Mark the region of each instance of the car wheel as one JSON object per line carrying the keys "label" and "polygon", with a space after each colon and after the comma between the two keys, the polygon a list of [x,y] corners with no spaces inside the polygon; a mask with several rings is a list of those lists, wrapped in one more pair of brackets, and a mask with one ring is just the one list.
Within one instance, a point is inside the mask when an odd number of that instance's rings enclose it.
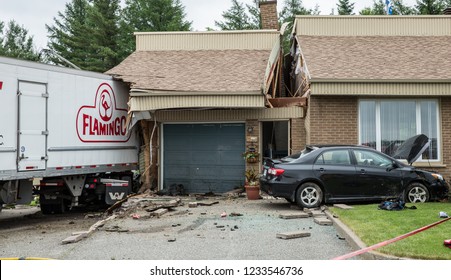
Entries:
{"label": "car wheel", "polygon": [[322,201],[323,194],[321,189],[317,184],[309,182],[310,183],[305,183],[300,186],[296,193],[296,202],[300,207],[309,208],[319,207]]}
{"label": "car wheel", "polygon": [[406,199],[405,197],[406,202],[415,203],[421,203],[429,201],[429,192],[428,190],[423,184],[419,183],[413,183],[407,188],[406,193]]}

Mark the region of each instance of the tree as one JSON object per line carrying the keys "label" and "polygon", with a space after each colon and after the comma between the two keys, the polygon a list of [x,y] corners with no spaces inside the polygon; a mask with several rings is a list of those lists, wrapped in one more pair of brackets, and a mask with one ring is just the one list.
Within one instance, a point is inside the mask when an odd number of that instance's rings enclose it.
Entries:
{"label": "tree", "polygon": [[[373,0],[373,6],[371,7],[367,7],[363,9],[359,12],[361,15],[383,15],[387,14],[385,0]],[[416,12],[414,8],[404,4],[402,0],[396,0],[394,1],[393,2],[393,15],[407,15],[416,14]]]}
{"label": "tree", "polygon": [[192,23],[186,20],[185,8],[184,7],[179,0],[125,0],[125,7],[122,12],[122,19],[120,22],[121,35],[120,42],[120,57],[124,58],[135,50],[135,38],[132,32],[159,31],[190,31]]}
{"label": "tree", "polygon": [[[71,2],[66,4],[64,13],[58,11],[58,18],[54,17],[54,25],[50,26],[46,25],[49,41],[47,45],[51,49],[57,54],[68,60],[82,69],[89,69],[89,58],[91,54],[87,48],[90,44],[88,36],[88,29],[87,17],[89,5],[87,0],[72,0]],[[57,65],[62,63],[60,59],[56,57],[50,56],[49,60]]]}
{"label": "tree", "polygon": [[117,65],[120,61],[118,53],[119,49],[119,30],[120,0],[91,0],[92,4],[88,10],[87,17],[87,24],[86,28],[87,32],[85,35],[89,41],[89,45],[86,47],[90,54],[87,58],[87,63],[90,65],[85,69],[93,71],[103,72]]}
{"label": "tree", "polygon": [[409,6],[404,4],[403,1],[404,0],[398,0],[394,1],[394,9],[393,14],[398,15],[411,15],[416,14],[415,8]]}
{"label": "tree", "polygon": [[7,25],[5,30],[4,22],[0,22],[0,55],[10,57],[24,59],[26,60],[39,61],[40,59],[39,53],[35,50],[34,46],[33,37],[28,35],[28,30],[21,26],[13,20],[10,20]]}
{"label": "tree", "polygon": [[283,44],[284,53],[288,53],[290,48],[290,33],[293,27],[294,21],[297,15],[312,15],[316,14],[316,15],[320,13],[318,4],[314,9],[308,9],[304,7],[301,0],[285,0],[282,10],[279,14],[279,20],[281,24],[288,23],[286,30],[284,35]]}
{"label": "tree", "polygon": [[337,4],[337,11],[339,15],[350,15],[354,14],[353,12],[355,3],[350,3],[350,0],[339,0]]}
{"label": "tree", "polygon": [[[215,25],[222,30],[236,30],[257,29],[261,28],[259,23],[258,25],[252,21],[246,9],[245,5],[237,0],[232,0],[232,4],[231,8],[221,14],[225,21],[215,21]],[[251,10],[255,13],[257,11]]]}
{"label": "tree", "polygon": [[415,9],[416,8],[418,13],[424,15],[435,15],[442,14],[445,8],[446,4],[444,0],[417,0],[417,5],[415,5]]}
{"label": "tree", "polygon": [[304,15],[319,14],[319,6],[317,5],[314,10],[305,8],[302,3],[302,0],[285,0],[284,5],[281,12],[279,13],[279,17],[281,22],[284,23],[288,22],[289,24],[288,29],[291,29],[292,26],[295,18],[298,15]]}
{"label": "tree", "polygon": [[359,12],[362,15],[382,15],[386,14],[386,8],[385,1],[381,0],[373,0],[373,6],[371,7],[366,7]]}
{"label": "tree", "polygon": [[253,0],[253,4],[252,5],[246,4],[250,17],[250,25],[257,27],[254,29],[261,29],[262,27],[261,19],[261,15],[259,6],[260,0]]}

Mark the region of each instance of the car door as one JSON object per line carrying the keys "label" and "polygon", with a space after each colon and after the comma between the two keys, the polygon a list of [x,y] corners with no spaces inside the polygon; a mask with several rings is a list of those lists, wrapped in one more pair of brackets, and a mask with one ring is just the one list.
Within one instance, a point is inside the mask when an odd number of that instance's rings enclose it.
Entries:
{"label": "car door", "polygon": [[357,174],[356,179],[356,184],[361,187],[363,195],[370,197],[383,197],[392,196],[396,197],[400,194],[402,185],[402,170],[391,168],[393,164],[393,160],[376,151],[361,149],[353,149],[353,153],[355,158]]}
{"label": "car door", "polygon": [[355,188],[355,181],[356,171],[355,167],[352,163],[349,151],[348,149],[334,149],[324,151],[316,160],[313,169],[317,178],[322,182],[326,192],[326,197],[342,198],[356,195],[358,193]]}

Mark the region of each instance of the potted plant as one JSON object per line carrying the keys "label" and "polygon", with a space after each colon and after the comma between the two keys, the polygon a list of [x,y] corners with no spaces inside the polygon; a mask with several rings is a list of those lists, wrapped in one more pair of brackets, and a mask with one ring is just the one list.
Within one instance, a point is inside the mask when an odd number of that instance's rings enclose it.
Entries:
{"label": "potted plant", "polygon": [[249,163],[255,163],[259,161],[259,153],[254,151],[247,151],[242,154],[242,155],[245,160]]}
{"label": "potted plant", "polygon": [[252,168],[245,171],[245,187],[247,198],[250,200],[256,200],[260,198],[259,178],[259,174]]}

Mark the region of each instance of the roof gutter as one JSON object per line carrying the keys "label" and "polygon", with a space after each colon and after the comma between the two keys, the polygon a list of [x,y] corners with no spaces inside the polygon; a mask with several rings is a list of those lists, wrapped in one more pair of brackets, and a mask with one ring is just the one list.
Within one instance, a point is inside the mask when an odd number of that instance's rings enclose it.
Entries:
{"label": "roof gutter", "polygon": [[310,82],[315,83],[411,83],[409,84],[416,83],[451,83],[451,79],[344,79],[322,78],[312,78],[311,77]]}
{"label": "roof gutter", "polygon": [[178,91],[164,90],[142,89],[131,89],[130,94],[131,97],[155,96],[213,96],[243,96],[262,95],[262,90],[238,91]]}

